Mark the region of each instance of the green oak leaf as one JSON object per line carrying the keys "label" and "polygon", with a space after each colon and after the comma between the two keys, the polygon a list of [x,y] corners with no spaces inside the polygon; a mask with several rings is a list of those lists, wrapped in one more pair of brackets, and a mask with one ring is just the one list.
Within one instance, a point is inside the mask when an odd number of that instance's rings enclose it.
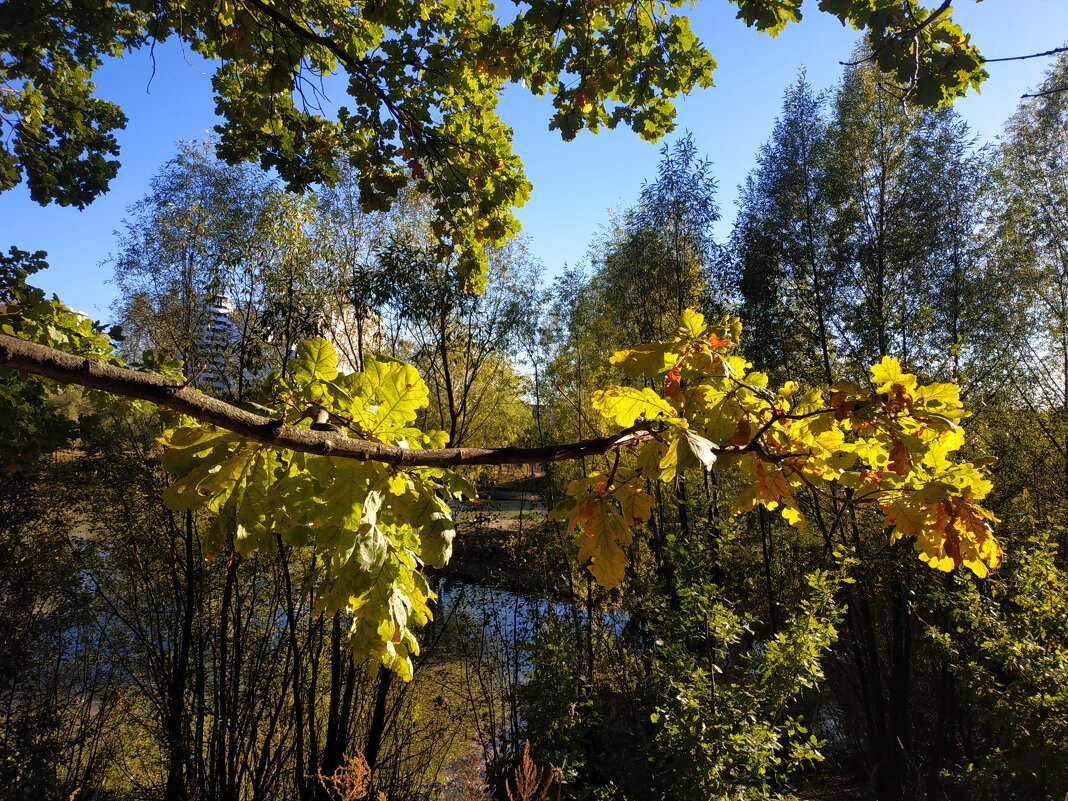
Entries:
{"label": "green oak leaf", "polygon": [[290,368],[294,377],[298,381],[306,384],[318,381],[332,381],[338,377],[337,362],[337,354],[334,347],[328,340],[321,338],[315,338],[298,344],[295,357],[290,364]]}

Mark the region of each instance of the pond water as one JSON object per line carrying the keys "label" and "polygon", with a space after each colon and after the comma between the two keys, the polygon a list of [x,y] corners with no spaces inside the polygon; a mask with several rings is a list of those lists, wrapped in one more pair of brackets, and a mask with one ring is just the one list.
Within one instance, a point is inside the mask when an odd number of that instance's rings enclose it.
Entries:
{"label": "pond water", "polygon": [[[567,600],[551,600],[531,594],[520,593],[456,579],[441,578],[434,590],[439,596],[439,610],[438,619],[444,621],[451,615],[462,614],[475,626],[481,628],[487,639],[519,654],[521,668],[526,669],[530,667],[525,656],[536,635],[554,621],[578,628],[586,625],[586,608],[579,602]],[[621,609],[609,609],[601,615],[602,628],[616,636],[621,636],[629,618]]]}

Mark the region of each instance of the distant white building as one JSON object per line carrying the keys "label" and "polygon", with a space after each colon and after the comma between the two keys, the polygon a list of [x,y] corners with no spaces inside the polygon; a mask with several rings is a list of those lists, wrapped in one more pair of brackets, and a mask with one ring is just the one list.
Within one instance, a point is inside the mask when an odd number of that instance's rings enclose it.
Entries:
{"label": "distant white building", "polygon": [[198,349],[204,360],[204,368],[198,380],[202,387],[210,387],[215,394],[228,394],[237,387],[236,372],[239,368],[236,357],[236,352],[240,338],[240,330],[234,319],[238,309],[231,298],[225,295],[214,295],[209,298],[208,321],[198,341]]}

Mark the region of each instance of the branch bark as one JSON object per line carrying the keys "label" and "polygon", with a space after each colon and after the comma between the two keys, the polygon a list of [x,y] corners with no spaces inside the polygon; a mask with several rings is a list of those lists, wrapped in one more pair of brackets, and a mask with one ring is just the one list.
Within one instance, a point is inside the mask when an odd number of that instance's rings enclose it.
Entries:
{"label": "branch bark", "polygon": [[[409,449],[348,437],[341,432],[309,430],[258,415],[198,392],[182,382],[109,364],[93,359],[69,354],[7,335],[0,335],[0,365],[34,375],[153,403],[220,427],[255,441],[295,451],[367,461],[376,461],[403,467],[453,467],[461,465],[524,465],[577,459],[602,454],[637,441],[648,429],[647,424],[640,423],[616,434],[565,444],[532,448],[510,447],[490,449],[477,448]],[[725,447],[724,453],[738,449]]]}

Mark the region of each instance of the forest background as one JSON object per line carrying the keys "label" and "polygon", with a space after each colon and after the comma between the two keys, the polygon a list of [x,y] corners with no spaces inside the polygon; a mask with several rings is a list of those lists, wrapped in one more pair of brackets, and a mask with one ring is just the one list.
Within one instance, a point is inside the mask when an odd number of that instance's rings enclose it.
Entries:
{"label": "forest background", "polygon": [[[918,561],[908,541],[891,543],[880,520],[814,494],[799,501],[812,524],[803,532],[763,509],[733,514],[726,481],[657,486],[656,513],[630,547],[621,589],[598,588],[563,528],[537,507],[489,520],[477,508],[460,511],[457,570],[472,598],[441,608],[409,684],[349,658],[343,617],[311,608],[318,569],[313,551],[288,543],[252,555],[213,534],[213,516],[166,508],[157,416],[5,375],[4,457],[11,477],[3,489],[4,708],[0,762],[6,797],[331,798],[329,777],[346,767],[357,790],[364,768],[387,798],[476,797],[489,793],[585,798],[974,797],[1061,798],[1068,778],[1068,613],[1063,602],[1068,475],[1068,278],[1063,249],[1066,208],[1065,95],[1057,91],[1023,102],[997,145],[979,149],[955,112],[909,110],[879,88],[876,73],[860,65],[821,95],[801,77],[786,89],[777,121],[741,191],[731,234],[717,235],[718,204],[713,166],[701,158],[699,134],[669,141],[633,203],[596,236],[584,261],[535,293],[540,267],[521,240],[490,251],[486,294],[469,296],[428,248],[426,208],[414,197],[378,214],[361,210],[352,175],[334,188],[294,198],[256,170],[223,165],[202,145],[182,145],[128,216],[115,258],[122,354],[162,369],[181,357],[187,377],[219,376],[213,391],[231,400],[253,400],[264,366],[285,364],[298,340],[327,335],[352,369],[379,353],[413,362],[429,385],[420,427],[446,430],[450,445],[565,442],[602,432],[591,391],[619,379],[605,358],[614,349],[672,336],[683,308],[742,315],[744,355],[777,384],[867,380],[867,366],[891,355],[921,377],[959,383],[972,413],[967,425],[976,459],[994,458],[992,506],[1007,562],[987,578],[933,571]],[[557,500],[588,468],[580,462],[526,474],[472,473],[483,484],[510,481],[525,499]],[[240,333],[219,356],[204,340],[217,294],[235,300],[228,319]],[[5,300],[22,300],[39,258],[16,252],[5,258]],[[1068,61],[1060,60],[1040,89],[1068,84]],[[487,580],[512,594],[479,592]],[[547,770],[539,782],[524,754]]]}

